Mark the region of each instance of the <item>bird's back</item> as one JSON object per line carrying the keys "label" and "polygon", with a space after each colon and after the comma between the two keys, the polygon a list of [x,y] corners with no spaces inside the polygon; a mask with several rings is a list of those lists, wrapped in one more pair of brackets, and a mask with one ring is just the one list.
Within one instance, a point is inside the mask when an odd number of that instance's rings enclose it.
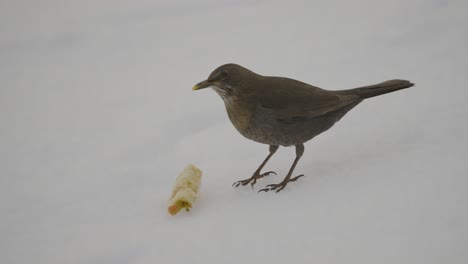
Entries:
{"label": "bird's back", "polygon": [[253,87],[249,90],[253,92],[239,101],[244,105],[234,104],[227,104],[226,107],[231,121],[241,134],[250,139],[264,144],[289,146],[305,142],[328,129],[348,111],[361,101],[354,95],[341,95],[291,79],[279,77],[262,77],[256,82],[252,83]]}
{"label": "bird's back", "polygon": [[256,101],[263,107],[272,110],[276,118],[280,120],[287,120],[293,118],[311,118],[323,115],[359,101],[359,96],[352,94],[339,94],[292,79],[280,77],[264,77],[254,86]]}

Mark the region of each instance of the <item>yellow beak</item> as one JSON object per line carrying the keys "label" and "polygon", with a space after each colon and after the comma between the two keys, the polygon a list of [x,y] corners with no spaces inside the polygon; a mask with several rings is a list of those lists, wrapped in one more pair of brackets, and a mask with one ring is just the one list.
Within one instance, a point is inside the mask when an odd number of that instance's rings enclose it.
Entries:
{"label": "yellow beak", "polygon": [[206,80],[201,82],[200,82],[194,86],[193,86],[192,90],[198,90],[212,86],[214,83],[214,82]]}

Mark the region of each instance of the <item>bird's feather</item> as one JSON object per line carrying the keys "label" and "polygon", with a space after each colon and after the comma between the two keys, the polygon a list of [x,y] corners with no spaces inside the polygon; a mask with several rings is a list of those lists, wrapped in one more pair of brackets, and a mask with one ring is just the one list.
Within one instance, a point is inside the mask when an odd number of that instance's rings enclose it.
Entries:
{"label": "bird's feather", "polygon": [[270,110],[275,119],[282,121],[307,119],[323,115],[351,104],[360,100],[356,95],[342,95],[333,93],[333,91],[329,91],[298,81],[291,79],[279,77],[270,77],[261,80],[261,84],[256,89],[256,93],[259,106]]}

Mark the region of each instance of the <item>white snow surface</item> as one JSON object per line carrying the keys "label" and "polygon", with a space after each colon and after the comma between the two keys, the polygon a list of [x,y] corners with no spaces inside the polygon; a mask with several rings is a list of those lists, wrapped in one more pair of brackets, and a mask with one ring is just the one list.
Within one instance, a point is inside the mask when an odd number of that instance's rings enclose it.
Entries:
{"label": "white snow surface", "polygon": [[[467,263],[468,259],[468,138],[467,73],[468,65],[467,2],[462,0],[320,1],[112,1],[108,0],[54,1],[7,0],[0,2],[0,263],[315,263]],[[265,168],[279,174],[259,181],[255,187],[231,188],[232,182],[250,177],[268,153],[268,147],[245,139],[230,124],[221,99],[211,90],[191,91],[192,85],[206,78],[215,67],[230,62],[238,63],[261,74],[286,76],[328,89],[346,89],[396,78],[412,80],[416,87],[367,100],[354,109],[330,130],[307,143],[304,155],[295,171],[307,175],[278,193],[256,193],[267,184],[278,182],[284,177],[294,158],[294,148],[280,148]],[[176,176],[190,162],[203,170],[200,198],[189,213],[182,212],[173,217],[167,214],[167,204]]]}

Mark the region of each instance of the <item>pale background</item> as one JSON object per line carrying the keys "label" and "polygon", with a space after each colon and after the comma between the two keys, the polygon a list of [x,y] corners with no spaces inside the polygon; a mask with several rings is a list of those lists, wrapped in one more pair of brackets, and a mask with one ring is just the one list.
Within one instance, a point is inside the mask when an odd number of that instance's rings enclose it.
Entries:
{"label": "pale background", "polygon": [[[0,263],[392,263],[468,263],[468,180],[467,157],[468,137],[467,74],[468,64],[468,1],[237,1],[11,1],[0,1]],[[234,181],[249,177],[268,153],[268,147],[244,139],[229,123],[221,99],[211,90],[191,92],[192,85],[206,78],[213,68],[228,62],[238,63],[261,74],[286,76],[329,89],[345,89],[395,78],[409,79],[417,85],[413,88],[369,100],[358,106],[329,131],[307,143],[305,153],[295,172],[307,175],[278,194],[270,193],[256,194],[259,187],[282,180],[294,157],[294,148],[281,148],[266,167],[280,174],[258,182],[256,189],[230,187]],[[175,177],[187,163],[195,163],[204,173],[200,199],[189,214],[182,212],[174,218],[167,215],[167,202]]]}

